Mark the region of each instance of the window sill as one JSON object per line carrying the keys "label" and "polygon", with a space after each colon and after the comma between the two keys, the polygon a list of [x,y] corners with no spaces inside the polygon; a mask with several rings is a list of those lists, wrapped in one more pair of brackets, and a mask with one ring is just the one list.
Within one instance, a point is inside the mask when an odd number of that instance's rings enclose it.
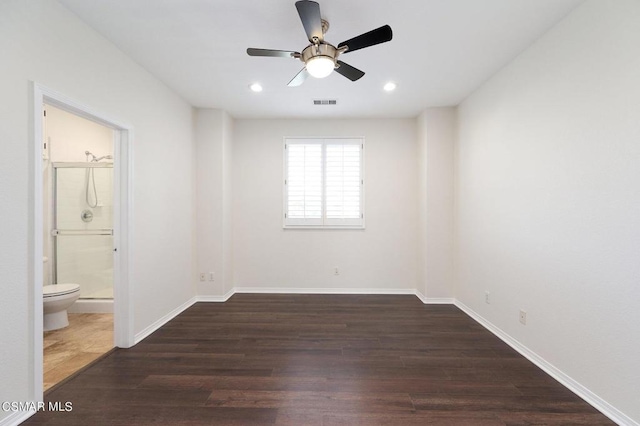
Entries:
{"label": "window sill", "polygon": [[283,226],[283,230],[287,231],[288,230],[352,230],[361,231],[365,230],[365,225],[351,226],[307,226],[309,225],[301,226],[297,226],[287,225]]}

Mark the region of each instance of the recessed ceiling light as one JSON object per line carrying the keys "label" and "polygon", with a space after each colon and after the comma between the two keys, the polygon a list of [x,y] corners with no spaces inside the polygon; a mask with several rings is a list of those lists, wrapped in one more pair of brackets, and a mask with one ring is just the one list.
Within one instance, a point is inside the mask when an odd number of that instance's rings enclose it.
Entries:
{"label": "recessed ceiling light", "polygon": [[394,82],[389,82],[384,85],[383,89],[388,92],[391,92],[395,90],[397,86]]}
{"label": "recessed ceiling light", "polygon": [[259,83],[254,83],[249,86],[249,88],[254,92],[260,92],[264,89],[263,88]]}

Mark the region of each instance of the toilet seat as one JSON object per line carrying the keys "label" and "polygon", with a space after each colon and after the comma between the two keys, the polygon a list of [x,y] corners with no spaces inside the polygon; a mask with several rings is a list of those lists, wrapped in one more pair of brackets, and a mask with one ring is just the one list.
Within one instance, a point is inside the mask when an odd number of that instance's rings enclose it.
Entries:
{"label": "toilet seat", "polygon": [[59,296],[74,293],[79,291],[81,287],[77,284],[69,283],[67,284],[59,284],[49,285],[43,286],[43,297],[45,298]]}

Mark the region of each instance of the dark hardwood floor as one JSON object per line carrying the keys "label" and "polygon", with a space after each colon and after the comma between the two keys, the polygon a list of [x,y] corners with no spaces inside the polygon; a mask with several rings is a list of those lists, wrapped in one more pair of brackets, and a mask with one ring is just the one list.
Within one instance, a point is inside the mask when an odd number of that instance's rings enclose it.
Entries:
{"label": "dark hardwood floor", "polygon": [[86,425],[241,425],[260,424],[325,425],[592,425],[614,424],[452,305],[424,305],[414,296],[344,295],[283,295],[237,294],[225,303],[197,303],[133,348],[118,349],[45,395],[46,401],[73,402],[72,412],[39,412],[25,424]]}

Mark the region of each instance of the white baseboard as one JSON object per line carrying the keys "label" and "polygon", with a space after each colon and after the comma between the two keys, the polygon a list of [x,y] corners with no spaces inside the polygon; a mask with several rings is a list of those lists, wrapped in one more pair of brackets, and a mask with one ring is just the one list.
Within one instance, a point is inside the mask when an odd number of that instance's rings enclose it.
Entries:
{"label": "white baseboard", "polygon": [[426,304],[448,304],[452,305],[455,304],[455,299],[451,298],[426,298]]}
{"label": "white baseboard", "polygon": [[233,287],[232,289],[228,291],[225,295],[219,296],[197,296],[196,299],[197,302],[226,302],[229,298],[235,294],[235,290]]}
{"label": "white baseboard", "polygon": [[68,308],[67,313],[113,313],[113,299],[107,300],[90,299],[88,300],[79,299],[72,305]]}
{"label": "white baseboard", "polygon": [[415,289],[390,289],[368,288],[302,288],[286,287],[282,288],[278,287],[236,287],[233,289],[235,293],[261,293],[284,294],[387,294],[410,295],[415,295]]}
{"label": "white baseboard", "polygon": [[627,426],[640,426],[639,424],[579,383],[537,354],[471,309],[459,300],[455,300],[455,305],[469,316],[526,358],[544,371],[610,419],[620,425]]}
{"label": "white baseboard", "polygon": [[421,291],[417,290],[415,290],[415,295],[425,304],[455,304],[455,299],[453,298],[430,298],[425,296]]}
{"label": "white baseboard", "polygon": [[18,412],[13,412],[8,416],[0,420],[0,426],[16,426],[20,424],[32,416],[37,412],[35,411],[16,411]]}
{"label": "white baseboard", "polygon": [[153,323],[140,332],[135,335],[134,340],[134,345],[138,343],[151,334],[157,330],[169,321],[191,306],[197,301],[197,297],[194,297],[189,300],[178,307]]}

